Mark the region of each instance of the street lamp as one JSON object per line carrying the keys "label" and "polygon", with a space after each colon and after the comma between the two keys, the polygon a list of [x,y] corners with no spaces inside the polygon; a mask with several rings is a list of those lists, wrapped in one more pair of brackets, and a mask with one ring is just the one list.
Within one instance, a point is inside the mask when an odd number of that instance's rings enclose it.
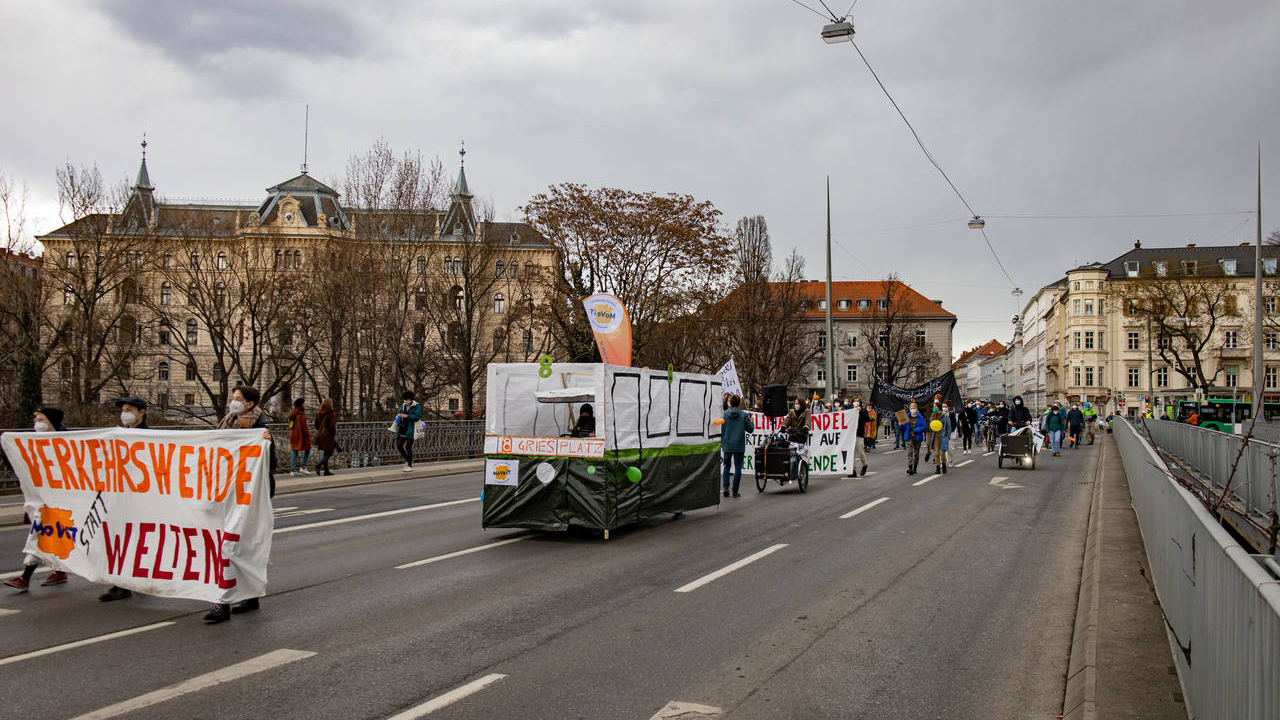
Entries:
{"label": "street lamp", "polygon": [[974,215],[968,222],[968,228],[980,230],[985,227],[985,220],[979,215]]}
{"label": "street lamp", "polygon": [[836,44],[842,42],[851,42],[855,32],[852,22],[848,21],[847,18],[841,18],[825,26],[822,31],[821,35],[825,43],[832,44]]}

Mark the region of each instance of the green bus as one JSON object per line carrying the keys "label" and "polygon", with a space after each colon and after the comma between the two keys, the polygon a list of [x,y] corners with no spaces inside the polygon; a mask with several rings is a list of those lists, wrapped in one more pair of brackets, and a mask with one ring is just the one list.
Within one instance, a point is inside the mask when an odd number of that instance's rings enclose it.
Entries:
{"label": "green bus", "polygon": [[[1234,409],[1234,423],[1248,423],[1252,416],[1252,405],[1250,401],[1227,398],[1209,398],[1200,402],[1193,400],[1182,400],[1177,403],[1176,421],[1186,422],[1193,411],[1198,415],[1198,426],[1232,434],[1233,410]],[[1264,402],[1263,409],[1264,419],[1269,420],[1280,418],[1280,403]]]}

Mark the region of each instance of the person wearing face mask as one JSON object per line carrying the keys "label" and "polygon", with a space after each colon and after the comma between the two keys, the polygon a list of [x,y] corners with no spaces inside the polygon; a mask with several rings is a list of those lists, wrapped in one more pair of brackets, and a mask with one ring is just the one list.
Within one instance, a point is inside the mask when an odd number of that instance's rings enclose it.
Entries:
{"label": "person wearing face mask", "polygon": [[919,412],[918,406],[913,402],[909,407],[907,421],[901,424],[900,433],[904,436],[908,463],[907,474],[914,475],[919,461],[919,453],[921,445],[925,439],[927,426],[923,414]]}
{"label": "person wearing face mask", "polygon": [[1046,414],[1041,426],[1047,431],[1051,445],[1052,456],[1061,456],[1061,446],[1062,436],[1066,426],[1066,414],[1059,402],[1055,401]]}
{"label": "person wearing face mask", "polygon": [[[219,422],[217,429],[237,429],[262,428],[264,439],[271,440],[268,428],[269,418],[259,405],[260,394],[254,387],[240,386],[232,390],[231,399],[227,406],[227,415]],[[208,624],[215,624],[231,619],[229,615],[258,610],[260,606],[260,598],[251,598],[237,603],[233,606],[226,603],[215,603],[203,619]],[[274,497],[275,489],[276,455],[273,441],[268,446],[269,468],[269,497]]]}
{"label": "person wearing face mask", "polygon": [[972,441],[978,419],[978,415],[973,402],[968,402],[959,412],[957,416],[958,423],[962,439],[962,454],[968,455],[972,447]]}
{"label": "person wearing face mask", "polygon": [[867,409],[862,407],[860,399],[855,399],[849,412],[850,419],[855,428],[854,456],[850,464],[850,473],[847,477],[852,478],[860,475],[865,476],[868,468],[866,441],[868,437],[874,437],[874,424]]}
{"label": "person wearing face mask", "polygon": [[[64,414],[61,409],[54,407],[43,407],[33,414],[33,428],[35,432],[62,432],[68,430],[63,424]],[[24,560],[24,568],[21,576],[7,579],[4,583],[5,586],[24,592],[29,589],[31,579],[40,564],[40,559],[32,555],[25,555]],[[67,573],[62,571],[54,571],[41,583],[41,587],[66,583],[68,579]]]}
{"label": "person wearing face mask", "polygon": [[[147,411],[148,403],[142,398],[135,396],[128,396],[116,400],[115,405],[120,411],[119,422],[120,427],[136,429],[149,429],[147,422]],[[128,598],[133,595],[130,590],[117,586],[113,586],[98,597],[100,602],[109,602]]]}
{"label": "person wearing face mask", "polygon": [[1078,405],[1073,404],[1066,414],[1066,421],[1068,430],[1067,435],[1073,449],[1078,449],[1083,431],[1084,420],[1084,416]]}
{"label": "person wearing face mask", "polygon": [[[784,420],[784,428],[789,441],[795,444],[807,444],[810,430],[811,416],[808,408],[803,398],[797,397],[793,406]],[[799,463],[804,461],[798,452],[794,457],[792,464],[792,477],[797,476],[799,471]]]}
{"label": "person wearing face mask", "polygon": [[1015,430],[1030,425],[1032,418],[1031,412],[1025,405],[1020,395],[1013,398],[1013,408],[1010,413],[1009,420],[1011,429]]}
{"label": "person wearing face mask", "polygon": [[935,417],[941,422],[943,428],[934,434],[932,452],[935,464],[935,473],[947,474],[949,455],[949,445],[954,426],[949,404],[944,402],[939,413],[935,413]]}

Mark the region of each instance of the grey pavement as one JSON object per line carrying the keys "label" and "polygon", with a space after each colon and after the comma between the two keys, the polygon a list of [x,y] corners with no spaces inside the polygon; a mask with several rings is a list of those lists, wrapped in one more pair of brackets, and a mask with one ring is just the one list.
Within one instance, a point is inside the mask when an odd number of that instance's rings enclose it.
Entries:
{"label": "grey pavement", "polygon": [[[734,718],[1054,718],[1062,709],[1097,446],[1041,457],[1037,470],[997,469],[994,456],[956,456],[967,463],[938,478],[905,475],[905,458],[872,452],[872,475],[856,479],[814,477],[806,494],[772,484],[761,494],[744,477],[743,498],[679,517],[658,519],[615,532],[608,542],[582,531],[557,534],[479,528],[479,471],[278,495],[268,596],[261,610],[213,627],[200,623],[200,603],[139,596],[107,605],[94,600],[100,590],[75,577],[66,585],[17,594],[0,589],[0,689],[10,716],[48,716],[48,672],[75,680],[58,686],[58,713],[69,717],[145,696],[154,704],[128,713],[135,718],[382,718],[433,702],[431,718],[652,718],[671,702],[698,703]],[[286,649],[315,654],[193,691],[191,685]],[[0,529],[0,572],[18,568],[23,529]],[[773,552],[686,592],[675,591],[770,548]],[[174,623],[63,650],[61,646],[161,622]]]}

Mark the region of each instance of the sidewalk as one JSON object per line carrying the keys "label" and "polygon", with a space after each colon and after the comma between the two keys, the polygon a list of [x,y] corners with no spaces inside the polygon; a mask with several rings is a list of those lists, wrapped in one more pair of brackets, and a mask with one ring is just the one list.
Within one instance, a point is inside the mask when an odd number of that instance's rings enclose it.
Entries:
{"label": "sidewalk", "polygon": [[[290,476],[287,470],[276,474],[277,485],[276,496],[309,491],[405,480],[422,479],[440,476],[482,471],[484,467],[484,458],[471,459],[418,463],[410,472],[402,472],[401,465],[366,468],[336,470],[332,476],[307,475],[303,476]],[[9,495],[0,500],[0,526],[20,524],[23,519],[22,495]]]}
{"label": "sidewalk", "polygon": [[1087,537],[1075,633],[1073,639],[1063,717],[1073,720],[1091,718],[1137,718],[1163,720],[1186,720],[1187,713],[1173,666],[1171,649],[1160,610],[1146,575],[1148,564],[1136,516],[1133,510],[1125,470],[1113,437],[1102,435],[1093,474],[1094,492]]}

